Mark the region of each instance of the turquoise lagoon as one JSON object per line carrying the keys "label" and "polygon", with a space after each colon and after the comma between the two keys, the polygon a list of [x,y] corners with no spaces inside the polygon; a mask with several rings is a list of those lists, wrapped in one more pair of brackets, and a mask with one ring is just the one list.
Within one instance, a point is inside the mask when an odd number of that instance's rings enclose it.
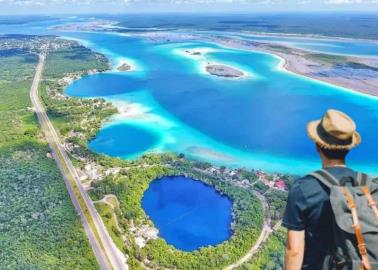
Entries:
{"label": "turquoise lagoon", "polygon": [[[100,153],[107,154],[109,149],[113,149],[112,155],[123,158],[133,158],[133,155],[137,155],[142,152],[146,151],[158,143],[159,139],[154,133],[149,131],[142,127],[135,125],[121,123],[117,124],[109,125],[105,127],[97,134],[96,138],[89,142],[89,148],[96,152]],[[127,134],[127,139],[124,138],[125,134]]]}
{"label": "turquoise lagoon", "polygon": [[[63,18],[50,22],[36,22],[24,25],[0,25],[0,33],[41,34],[52,34],[76,40],[93,49],[106,55],[115,66],[124,61],[134,64],[135,70],[131,72],[117,72],[115,68],[111,71],[82,78],[66,88],[67,94],[79,97],[103,97],[115,103],[122,113],[113,116],[90,145],[93,150],[113,156],[135,159],[145,153],[172,151],[219,165],[260,169],[298,174],[305,173],[318,167],[319,163],[316,152],[306,133],[306,125],[308,121],[321,117],[326,109],[333,108],[345,111],[355,119],[364,142],[350,154],[350,164],[371,174],[378,175],[378,149],[377,138],[378,102],[377,98],[302,77],[280,69],[281,60],[272,55],[226,48],[198,39],[180,41],[163,44],[147,42],[143,37],[108,32],[61,32],[50,30],[48,26],[76,21],[81,22],[87,19],[79,18]],[[376,42],[357,40],[357,41],[240,34],[209,31],[200,33],[204,35],[225,35],[255,41],[283,43],[296,47],[329,53],[366,56],[378,56],[378,47]],[[209,61],[228,64],[241,69],[249,75],[241,80],[229,80],[210,76],[203,72],[203,64]],[[200,49],[206,53],[201,57],[191,58],[181,52],[187,49]]]}
{"label": "turquoise lagoon", "polygon": [[[0,26],[0,32],[54,34],[76,40],[98,52],[105,54],[111,61],[115,68],[105,73],[86,76],[67,87],[66,93],[72,96],[89,98],[102,97],[111,102],[119,109],[119,113],[111,117],[89,144],[93,151],[126,159],[135,159],[146,153],[160,153],[171,151],[214,164],[296,174],[306,173],[320,166],[313,143],[308,138],[306,132],[307,122],[321,117],[325,110],[332,108],[343,110],[355,119],[363,139],[363,144],[351,153],[350,162],[356,168],[378,176],[378,134],[377,130],[378,116],[378,99],[346,89],[302,77],[282,70],[282,60],[269,54],[225,48],[199,39],[185,40],[163,44],[147,42],[143,37],[113,33],[75,32],[57,32],[46,30],[51,21],[18,26]],[[204,246],[220,244],[231,236],[232,202],[203,183],[182,177],[165,177],[153,181],[145,192],[142,202],[143,209],[159,230],[159,235],[177,248],[186,251],[192,251]],[[284,43],[301,48],[330,53],[366,56],[374,56],[378,54],[376,43],[360,41],[323,40],[280,37],[268,37],[231,34],[236,38]],[[214,77],[204,73],[204,65],[208,62],[228,64],[243,70],[247,76],[236,80]],[[115,69],[123,60],[135,66],[132,72],[119,72]],[[188,49],[201,51],[202,55],[194,57],[184,53]]]}
{"label": "turquoise lagoon", "polygon": [[[143,132],[150,132],[159,141],[152,144],[148,142],[141,150],[131,147],[120,155],[117,146],[102,147],[101,152],[113,156],[120,156],[126,158],[135,158],[147,152],[157,152],[172,151],[220,165],[244,167],[291,173],[304,173],[319,166],[316,151],[306,133],[306,125],[308,121],[321,117],[325,110],[332,108],[343,110],[352,116],[358,124],[358,128],[363,138],[363,144],[350,154],[350,163],[357,168],[373,174],[377,174],[378,156],[377,112],[378,99],[372,97],[328,84],[305,78],[282,70],[280,59],[269,54],[230,49],[196,40],[166,44],[150,43],[141,38],[126,35],[99,33],[72,33],[67,35],[73,38],[84,40],[88,46],[107,55],[114,63],[118,63],[123,59],[131,59],[138,68],[132,72],[120,72],[112,71],[85,77],[75,82],[66,89],[67,94],[80,97],[103,97],[113,102],[120,108],[121,113],[114,116],[109,125],[122,128],[126,125],[143,127]],[[214,62],[232,65],[241,69],[248,75],[244,78],[235,80],[213,77],[203,72],[203,65],[208,62]],[[182,51],[190,49],[203,51],[202,57],[190,57]],[[136,136],[120,131],[124,140],[135,141]]]}

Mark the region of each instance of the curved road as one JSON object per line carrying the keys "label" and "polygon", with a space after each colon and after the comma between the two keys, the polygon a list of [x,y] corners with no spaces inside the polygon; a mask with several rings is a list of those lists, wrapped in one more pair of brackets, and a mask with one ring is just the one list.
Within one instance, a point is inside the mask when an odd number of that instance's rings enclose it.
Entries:
{"label": "curved road", "polygon": [[[85,231],[101,269],[128,270],[125,257],[117,248],[113,242],[96,210],[92,201],[82,186],[78,176],[77,172],[67,154],[62,146],[58,135],[49,119],[43,106],[39,99],[38,90],[43,71],[46,55],[41,53],[34,80],[31,87],[30,96],[34,109],[46,139],[49,144],[55,160],[62,174],[68,191],[75,208],[79,214]],[[91,216],[96,231],[94,233],[85,214],[86,211]],[[78,188],[79,192],[75,192],[71,181],[74,181]],[[84,210],[80,204],[78,197],[83,199],[85,205]],[[98,236],[96,239],[96,232]]]}
{"label": "curved road", "polygon": [[[278,229],[280,227],[281,223],[279,221],[273,229],[270,226],[271,222],[271,218],[269,212],[269,206],[265,196],[254,190],[253,191],[254,195],[259,199],[263,207],[264,217],[264,222],[262,230],[259,237],[256,242],[246,254],[237,261],[234,263],[227,266],[222,269],[225,270],[231,270],[235,269],[239,267],[251,259],[256,253],[262,245],[268,238],[273,231]],[[206,174],[212,176],[212,175],[202,170],[197,169],[198,172]]]}
{"label": "curved road", "polygon": [[265,197],[259,193],[255,191],[254,192],[256,197],[258,197],[262,203],[265,215],[263,228],[258,239],[252,248],[242,257],[239,260],[223,269],[226,270],[231,270],[235,269],[239,267],[248,261],[254,256],[261,246],[268,238],[272,232],[272,230],[270,226],[271,220],[269,213],[269,207]]}

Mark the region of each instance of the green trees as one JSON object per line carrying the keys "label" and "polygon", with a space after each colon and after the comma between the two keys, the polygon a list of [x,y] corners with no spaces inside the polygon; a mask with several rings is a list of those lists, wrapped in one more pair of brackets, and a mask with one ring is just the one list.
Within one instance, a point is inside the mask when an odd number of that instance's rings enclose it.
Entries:
{"label": "green trees", "polygon": [[0,188],[1,192],[0,201],[0,269],[98,269],[97,263],[93,255],[78,217],[71,203],[62,178],[53,160],[46,157],[49,148],[36,142],[21,142],[20,144],[0,148]]}
{"label": "green trees", "polygon": [[[71,202],[62,178],[53,160],[47,157],[49,149],[44,141],[34,114],[30,107],[29,92],[38,58],[34,53],[16,51],[13,55],[2,54],[0,49],[0,174],[0,269],[98,269],[98,265],[90,247],[80,221]],[[13,41],[15,45],[27,45],[31,38]],[[0,36],[0,47],[4,41]]]}
{"label": "green trees", "polygon": [[260,269],[269,270],[283,270],[284,243],[286,238],[285,233],[285,229],[281,228],[274,232],[267,241],[262,249],[248,262],[242,265],[238,270],[262,270]]}
{"label": "green trees", "polygon": [[[93,200],[99,200],[108,194],[115,194],[120,202],[120,208],[115,211],[119,225],[126,235],[121,235],[115,222],[112,209],[104,204],[95,204],[116,244],[129,255],[129,265],[131,269],[141,269],[141,261],[154,268],[186,269],[219,269],[234,262],[244,255],[254,244],[260,233],[263,222],[263,210],[260,202],[249,188],[238,187],[217,176],[205,173],[210,168],[212,164],[185,160],[185,156],[167,153],[156,155],[144,155],[141,159],[134,161],[127,161],[95,154],[88,151],[87,146],[88,139],[95,135],[105,118],[117,111],[103,99],[89,99],[67,98],[62,95],[64,88],[57,80],[69,74],[86,74],[86,69],[94,69],[101,70],[107,68],[107,62],[98,54],[95,58],[89,50],[79,46],[72,46],[49,53],[47,59],[47,67],[44,81],[40,90],[49,115],[55,125],[63,136],[66,143],[72,143],[81,147],[74,149],[73,154],[83,157],[89,162],[95,162],[105,169],[112,167],[121,167],[120,172],[116,175],[109,175],[100,181],[93,184],[94,189],[90,193]],[[234,221],[232,225],[233,235],[229,240],[215,247],[206,247],[191,253],[180,251],[169,245],[162,239],[149,241],[144,248],[139,248],[136,244],[130,229],[133,225],[151,224],[141,206],[141,199],[150,182],[165,175],[187,175],[213,186],[221,193],[231,198],[233,202],[233,213]],[[268,199],[272,206],[270,210],[275,222],[278,219],[282,210],[283,200],[283,193],[273,194]],[[251,184],[258,180],[254,171],[238,170],[238,174],[242,180],[247,179]],[[268,187],[258,181],[254,188],[262,193],[267,191]],[[33,136],[33,124],[22,132]],[[270,260],[266,259],[267,263],[263,267],[273,267]],[[275,258],[275,253],[269,252],[266,258]],[[80,160],[74,159],[75,164],[83,165]],[[234,176],[232,181],[238,181],[238,176]],[[227,169],[223,167],[219,170],[224,173]],[[71,136],[73,132],[78,134]]]}
{"label": "green trees", "polygon": [[[123,226],[125,232],[129,231],[131,224],[142,224],[150,222],[146,216],[141,206],[141,200],[144,192],[148,187],[149,183],[155,179],[168,175],[186,175],[204,182],[215,187],[219,192],[228,196],[233,202],[233,235],[229,240],[215,247],[206,247],[193,252],[182,252],[169,245],[162,239],[149,241],[145,247],[141,249],[131,244],[126,247],[130,255],[140,261],[147,261],[151,267],[156,267],[182,269],[219,269],[235,261],[245,254],[254,244],[260,233],[263,221],[263,213],[262,206],[251,190],[235,186],[216,177],[201,173],[197,169],[209,168],[209,164],[204,164],[176,158],[172,160],[172,155],[163,156],[155,155],[147,155],[141,160],[134,162],[134,166],[122,171],[121,175],[108,177],[101,181],[95,183],[91,192],[91,197],[95,200],[101,199],[105,194],[115,194],[120,202],[120,210],[119,220],[124,220]],[[150,160],[154,160],[154,165],[149,167],[139,166]],[[165,166],[168,159],[175,166]],[[129,237],[133,242],[133,236]]]}

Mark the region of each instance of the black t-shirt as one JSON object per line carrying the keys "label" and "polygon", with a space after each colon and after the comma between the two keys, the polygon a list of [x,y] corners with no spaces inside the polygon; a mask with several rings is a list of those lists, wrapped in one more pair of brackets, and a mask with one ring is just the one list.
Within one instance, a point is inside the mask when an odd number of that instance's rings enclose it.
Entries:
{"label": "black t-shirt", "polygon": [[[288,195],[288,200],[283,220],[283,226],[290,230],[299,231],[305,230],[305,251],[303,265],[302,269],[311,270],[315,270],[319,269],[318,263],[323,262],[326,253],[334,244],[333,229],[332,227],[334,218],[329,199],[329,189],[312,176],[306,176],[295,181]],[[355,172],[349,168],[341,167],[330,167],[325,169],[339,180],[345,176],[350,176],[355,177]]]}

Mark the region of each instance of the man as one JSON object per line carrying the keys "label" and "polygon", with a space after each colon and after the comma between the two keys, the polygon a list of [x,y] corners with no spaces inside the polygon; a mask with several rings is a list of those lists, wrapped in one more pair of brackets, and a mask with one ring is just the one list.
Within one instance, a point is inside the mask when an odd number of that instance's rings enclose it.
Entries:
{"label": "man", "polygon": [[[334,218],[329,198],[329,189],[314,177],[310,176],[306,176],[295,181],[289,193],[287,206],[283,220],[283,226],[288,229],[287,238],[287,244],[285,258],[285,270],[292,270],[303,269],[310,270],[316,270],[321,269],[327,253],[334,245],[334,241],[332,225]],[[353,120],[345,114],[336,110],[328,110],[321,120],[315,121],[309,123],[307,129],[309,137],[314,141],[321,160],[323,168],[339,180],[344,177],[355,177],[355,172],[346,166],[345,160],[350,149],[360,144],[361,140],[360,136],[356,131],[356,126]]]}

